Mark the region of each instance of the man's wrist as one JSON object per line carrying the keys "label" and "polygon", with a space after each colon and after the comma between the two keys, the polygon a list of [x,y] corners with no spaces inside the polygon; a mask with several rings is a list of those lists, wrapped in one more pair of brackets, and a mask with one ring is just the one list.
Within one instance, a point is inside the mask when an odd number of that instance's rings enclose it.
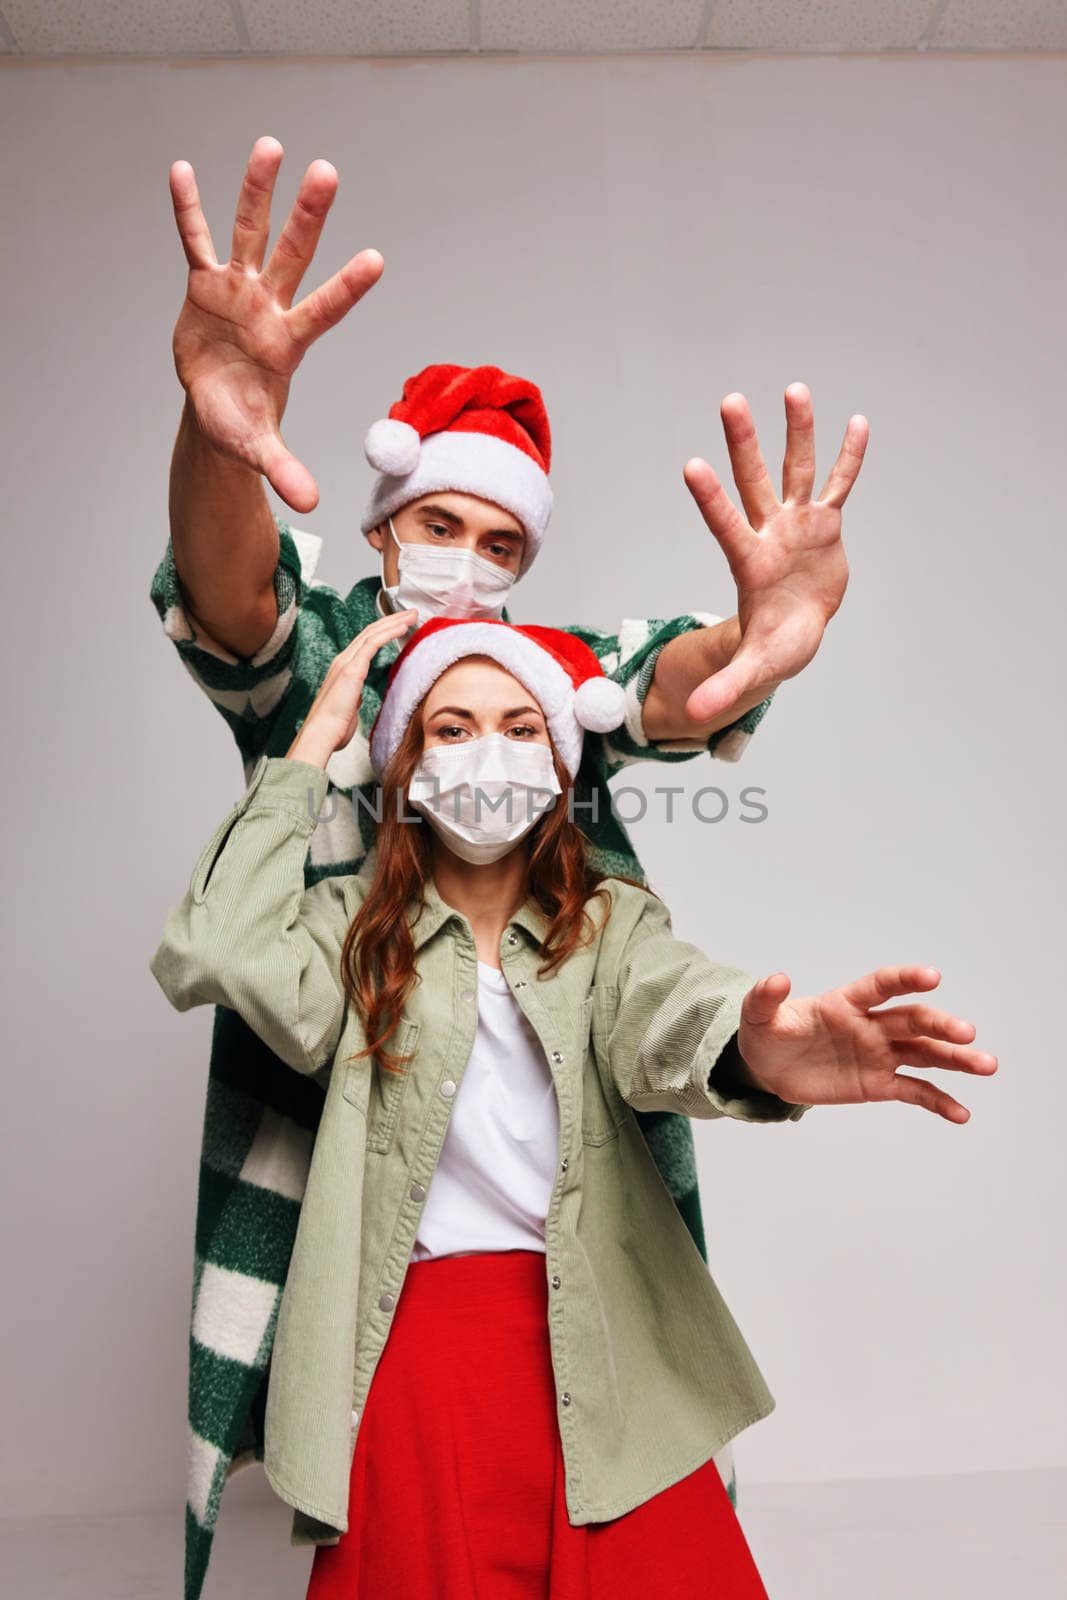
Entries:
{"label": "man's wrist", "polygon": [[210,461],[214,471],[222,470],[244,480],[257,479],[263,476],[256,467],[241,461],[219,448],[203,430],[197,418],[194,406],[189,393],[185,390],[183,410],[179,427],[179,439],[189,449]]}
{"label": "man's wrist", "polygon": [[699,749],[713,733],[731,724],[749,706],[728,707],[717,717],[705,723],[695,722],[687,713],[686,704],[692,691],[732,661],[740,643],[740,624],[735,616],[725,619],[714,618],[676,635],[659,649],[642,707],[642,722],[646,739],[658,742],[687,742]]}

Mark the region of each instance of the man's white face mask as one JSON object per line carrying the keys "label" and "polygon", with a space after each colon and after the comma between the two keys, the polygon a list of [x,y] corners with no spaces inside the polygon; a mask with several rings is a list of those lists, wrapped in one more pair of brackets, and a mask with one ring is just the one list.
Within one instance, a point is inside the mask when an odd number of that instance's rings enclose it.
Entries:
{"label": "man's white face mask", "polygon": [[434,617],[474,620],[499,620],[516,575],[464,548],[439,548],[417,543],[400,543],[390,516],[388,525],[398,552],[399,582],[381,589],[386,604],[394,611],[414,609],[419,613],[419,626]]}
{"label": "man's white face mask", "polygon": [[432,746],[424,751],[409,783],[408,802],[423,814],[444,843],[460,858],[477,866],[501,859],[554,806],[561,789],[554,766],[553,753],[548,745],[511,739],[501,734],[491,734],[452,745]]}

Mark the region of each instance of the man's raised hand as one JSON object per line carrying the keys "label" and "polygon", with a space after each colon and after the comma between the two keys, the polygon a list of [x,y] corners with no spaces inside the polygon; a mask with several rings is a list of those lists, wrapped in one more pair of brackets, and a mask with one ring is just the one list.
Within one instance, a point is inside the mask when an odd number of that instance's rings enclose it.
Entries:
{"label": "man's raised hand", "polygon": [[818,498],[812,499],[815,477],[814,423],[810,391],[798,382],[784,392],[787,428],[781,500],[777,494],[763,459],[748,404],[742,394],[727,395],[720,411],[733,473],[744,515],[736,508],[710,464],[696,457],[685,464],[684,477],[707,525],[724,551],[737,587],[740,642],[730,662],[692,690],[685,711],[696,723],[710,721],[747,696],[756,698],[802,670],[817,652],[827,623],[841,603],[848,580],[848,566],[841,540],[841,511],[861,468],[870,429],[861,414],[850,419],[838,457]]}
{"label": "man's raised hand", "polygon": [[281,143],[266,135],[253,145],[237,204],[229,262],[219,263],[204,215],[192,166],[182,159],[171,164],[169,182],[175,218],[189,267],[186,298],[173,332],[175,367],[202,434],[217,451],[260,472],[285,503],[301,513],[312,510],[318,502],[318,489],[309,469],[286,448],[279,431],[292,375],[312,342],[339,322],[379,279],[385,264],[379,252],[370,248],[357,253],[332,277],[293,306],[292,300],[312,259],[338,184],[337,170],[326,160],[314,160],[305,171],[295,202],[264,267],[273,189],[283,155]]}

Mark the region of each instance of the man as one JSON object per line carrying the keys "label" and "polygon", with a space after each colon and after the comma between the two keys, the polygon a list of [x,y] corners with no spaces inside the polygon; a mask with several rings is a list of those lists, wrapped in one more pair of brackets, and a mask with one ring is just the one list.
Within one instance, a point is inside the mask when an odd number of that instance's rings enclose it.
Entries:
{"label": "man", "polygon": [[[229,263],[218,264],[188,163],[175,162],[169,174],[175,215],[190,269],[187,296],[174,333],[174,356],[186,397],[170,473],[170,537],[150,595],[185,664],[232,727],[248,775],[260,753],[284,754],[338,652],[374,617],[422,595],[421,614],[504,614],[503,598],[536,556],[551,508],[549,424],[536,386],[493,368],[432,367],[408,380],[402,400],[368,434],[367,453],[380,471],[363,529],[382,562],[382,577],[361,580],[345,598],[313,579],[322,540],[273,516],[261,477],[297,512],[312,510],[319,495],[309,472],[286,448],[279,433],[292,375],[310,344],[344,317],[381,276],[381,256],[364,250],[311,295],[292,304],[336,191],[336,172],[325,162],[312,163],[266,267],[270,198],[283,151],[268,137],[253,146],[238,205]],[[867,434],[864,418],[853,418],[823,494],[814,502],[814,439],[810,397],[800,384],[786,392],[787,434],[782,501],[774,493],[743,397],[725,400],[722,420],[745,515],[734,508],[710,465],[696,458],[685,469],[686,482],[729,563],[738,591],[738,616],[724,621],[697,612],[666,622],[624,623],[618,637],[576,627],[627,693],[628,716],[621,730],[588,738],[575,797],[601,869],[643,876],[626,831],[611,814],[608,779],[635,759],[684,760],[703,750],[736,761],[779,684],[809,662],[844,594],[848,569],[840,541],[841,508],[860,468]],[[279,1063],[233,1011],[217,1008],[204,1129],[191,1334],[186,1600],[199,1596],[225,1477],[236,1466],[262,1457],[263,1410],[272,1338],[321,1102],[321,1089]],[[349,803],[374,788],[365,742],[398,641],[380,650],[367,679],[359,728],[326,767],[335,790],[310,841],[305,881],[357,869],[373,843],[372,809]],[[657,1112],[637,1116],[651,1153],[701,1253],[706,1256],[690,1124],[685,1118]],[[422,469],[444,440],[448,469],[428,479]],[[715,1458],[734,1499],[729,1446]]]}

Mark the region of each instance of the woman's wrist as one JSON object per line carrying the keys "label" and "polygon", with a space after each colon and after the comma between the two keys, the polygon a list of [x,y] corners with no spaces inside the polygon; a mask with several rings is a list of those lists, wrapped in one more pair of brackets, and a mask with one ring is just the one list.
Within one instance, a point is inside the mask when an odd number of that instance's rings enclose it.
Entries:
{"label": "woman's wrist", "polygon": [[335,748],[334,744],[320,733],[316,735],[313,729],[306,733],[301,729],[285,754],[287,759],[298,760],[324,769]]}
{"label": "woman's wrist", "polygon": [[736,1031],[725,1046],[716,1065],[716,1069],[741,1089],[767,1092],[754,1073],[742,1054],[739,1045]]}

